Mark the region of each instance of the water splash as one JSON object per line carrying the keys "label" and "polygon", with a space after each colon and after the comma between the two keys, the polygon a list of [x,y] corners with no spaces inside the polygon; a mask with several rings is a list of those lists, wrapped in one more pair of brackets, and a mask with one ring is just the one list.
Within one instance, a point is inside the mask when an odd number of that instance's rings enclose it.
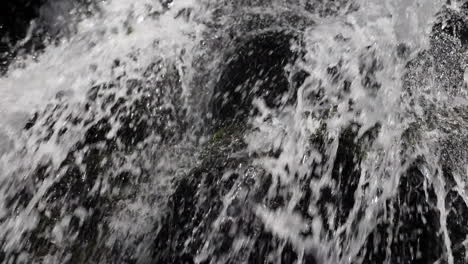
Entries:
{"label": "water splash", "polygon": [[[58,20],[45,11],[46,20],[67,31],[38,54],[17,60],[0,80],[0,101],[2,145],[0,204],[2,260],[21,262],[139,262],[253,263],[260,261],[294,263],[405,263],[440,262],[455,263],[463,257],[466,238],[456,236],[457,230],[462,229],[466,202],[465,186],[467,153],[464,149],[467,117],[464,40],[457,35],[460,29],[447,22],[455,16],[463,20],[464,9],[458,3],[442,8],[442,2],[412,1],[290,1],[132,1],[111,0],[96,3],[95,11],[85,16],[75,8],[61,7],[71,15],[70,19]],[[301,55],[281,69],[294,95],[294,100],[283,96],[273,108],[264,95],[251,98],[252,112],[245,124],[227,121],[208,128],[217,117],[210,112],[210,100],[222,83],[223,72],[236,57],[237,48],[257,37],[272,32],[292,32],[297,38],[290,43],[291,49]],[[236,88],[260,91],[272,73],[258,73],[264,80],[247,81],[247,87]],[[302,73],[303,81],[295,81],[296,73]],[[428,245],[427,239],[433,239],[435,245]]]}

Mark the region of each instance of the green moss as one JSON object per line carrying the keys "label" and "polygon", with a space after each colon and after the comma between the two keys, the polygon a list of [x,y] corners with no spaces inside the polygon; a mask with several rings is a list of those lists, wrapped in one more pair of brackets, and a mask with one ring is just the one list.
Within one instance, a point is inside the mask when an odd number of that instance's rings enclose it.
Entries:
{"label": "green moss", "polygon": [[232,123],[218,129],[214,132],[210,142],[215,143],[217,143],[225,140],[237,135],[238,134],[243,132],[243,126],[237,123]]}
{"label": "green moss", "polygon": [[127,29],[126,34],[129,35],[133,33],[134,31],[134,30],[130,25]]}
{"label": "green moss", "polygon": [[225,137],[226,133],[225,129],[224,127],[219,129],[213,134],[212,139],[211,141],[214,142],[218,142],[220,141]]}

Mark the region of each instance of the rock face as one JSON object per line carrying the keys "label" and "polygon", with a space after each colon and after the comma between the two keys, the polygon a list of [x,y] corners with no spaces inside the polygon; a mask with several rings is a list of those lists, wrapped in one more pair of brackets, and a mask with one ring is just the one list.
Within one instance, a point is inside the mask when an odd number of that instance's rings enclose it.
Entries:
{"label": "rock face", "polygon": [[[271,231],[258,213],[258,207],[264,207],[273,210],[284,207],[290,198],[278,187],[272,196],[271,189],[273,177],[254,165],[247,153],[241,151],[244,145],[241,135],[247,126],[233,128],[228,125],[226,130],[222,130],[222,136],[216,135],[206,149],[207,155],[200,166],[175,184],[176,188],[170,199],[168,211],[158,230],[154,250],[156,260],[162,263],[295,263],[325,263],[323,254],[313,249],[300,249],[294,242]],[[467,233],[466,224],[468,208],[457,188],[457,181],[450,170],[468,157],[452,146],[450,150],[442,147],[442,153],[446,153],[446,165],[436,178],[429,181],[424,173],[426,159],[416,158],[400,176],[395,195],[380,208],[375,226],[356,256],[350,263],[446,263],[451,257],[455,263],[464,263],[466,257],[464,244]],[[241,46],[235,59],[231,60],[221,76],[214,98],[214,117],[239,120],[239,116],[252,115],[251,98],[252,94],[264,99],[270,107],[279,107],[273,103],[291,87],[288,79],[282,79],[284,64],[292,56],[282,38],[295,38],[284,34],[273,42],[263,35],[245,43],[250,52],[245,55]],[[304,193],[294,211],[304,219],[314,220],[307,210],[312,202],[316,203],[322,218],[331,217],[326,211],[334,207],[335,226],[325,226],[330,235],[337,232],[337,227],[347,220],[355,203],[355,196],[361,171],[361,157],[366,154],[366,145],[372,143],[380,127],[374,127],[362,136],[357,136],[358,125],[352,125],[340,135],[332,172],[332,180],[338,183],[333,189],[323,188],[318,197],[307,188],[316,176],[312,174],[303,180]],[[405,84],[410,93],[416,93],[430,78],[435,77],[440,88],[453,95],[463,94],[463,73],[465,69],[466,29],[468,25],[461,14],[443,13],[439,18],[449,24],[441,29],[441,21],[434,25],[430,49],[421,53],[408,63]],[[441,126],[432,120],[432,113],[429,107],[424,126]],[[466,122],[466,109],[449,113],[460,118],[459,122]],[[262,80],[257,90],[249,90],[258,78]],[[319,137],[314,139],[316,146],[325,145],[324,139]],[[437,73],[429,76],[422,68],[433,68]],[[417,144],[410,136],[404,139],[405,144]],[[273,54],[271,58],[265,59],[265,53]],[[445,132],[456,133],[457,129],[450,129]],[[448,141],[458,140],[449,135]],[[441,146],[450,146],[445,142],[440,142]],[[436,117],[443,123],[449,121]],[[373,71],[361,72],[371,75]],[[313,235],[305,232],[304,237]],[[315,164],[310,164],[311,172]],[[282,66],[277,68],[272,63]]]}
{"label": "rock face", "polygon": [[[155,263],[214,263],[218,262],[233,263],[258,263],[264,261],[281,249],[281,260],[287,264],[297,260],[297,254],[288,242],[281,239],[269,232],[255,213],[257,206],[264,203],[272,207],[281,207],[281,197],[271,199],[266,195],[272,183],[271,176],[252,164],[252,157],[245,151],[246,145],[243,138],[249,127],[246,123],[247,117],[255,115],[256,111],[252,102],[254,98],[262,98],[269,107],[280,107],[294,102],[294,91],[306,77],[299,72],[285,72],[285,66],[294,62],[301,54],[290,49],[293,43],[298,41],[298,36],[288,32],[273,31],[249,37],[236,48],[233,53],[227,54],[227,59],[215,89],[212,103],[215,131],[203,151],[201,164],[175,183],[175,189],[169,200],[167,210],[161,221],[156,227],[158,231],[154,243],[153,253]],[[316,263],[313,255],[308,255],[306,263]],[[238,246],[241,239],[247,240],[244,245]],[[294,76],[294,83],[290,82],[290,76]]]}
{"label": "rock face", "polygon": [[[73,104],[61,99],[61,95],[43,111],[36,114],[25,126],[26,133],[35,141],[35,149],[25,149],[21,151],[24,155],[40,151],[41,146],[49,144],[68,145],[63,142],[71,141],[65,158],[56,164],[50,159],[40,161],[37,167],[25,181],[15,182],[5,179],[1,189],[5,194],[7,214],[3,216],[6,221],[15,221],[14,211],[32,211],[35,217],[31,224],[35,227],[18,234],[19,244],[14,244],[10,241],[2,241],[2,249],[1,260],[10,263],[26,263],[32,261],[58,261],[64,263],[132,262],[135,257],[131,250],[105,244],[111,233],[109,225],[110,218],[117,208],[135,197],[138,190],[137,181],[148,181],[150,167],[145,167],[139,156],[149,156],[163,142],[169,145],[178,142],[186,124],[182,123],[184,113],[177,106],[182,104],[177,101],[180,95],[179,77],[177,71],[173,67],[163,68],[164,61],[157,61],[143,73],[145,80],[117,77],[116,82],[96,85],[89,90],[85,104]],[[23,187],[19,189],[9,187],[15,184]],[[115,68],[120,64],[116,61]],[[41,195],[41,189],[46,191]]]}
{"label": "rock face", "polygon": [[[215,88],[215,92],[212,102],[213,113],[214,119],[219,121],[237,119],[244,119],[248,116],[251,116],[255,110],[252,104],[253,98],[264,100],[267,106],[275,108],[290,102],[294,99],[294,95],[298,85],[294,87],[290,84],[289,73],[285,72],[285,68],[288,64],[292,65],[299,56],[300,51],[292,51],[291,46],[294,42],[300,41],[298,36],[295,36],[293,32],[282,32],[272,31],[253,36],[242,41],[232,54],[228,54],[224,68]],[[293,78],[304,78],[297,71]]]}
{"label": "rock face", "polygon": [[5,74],[10,63],[15,57],[42,51],[48,43],[67,34],[70,26],[68,19],[72,19],[70,13],[79,13],[85,16],[97,11],[95,0],[57,0],[53,1],[45,0],[5,0],[0,11],[0,75]]}
{"label": "rock face", "polygon": [[2,4],[2,8],[0,12],[0,74],[3,74],[7,65],[9,60],[13,57],[15,52],[13,48],[17,41],[25,37],[31,21],[31,20],[39,16],[39,7],[46,1],[40,0],[21,0],[17,1],[13,0],[7,0]]}

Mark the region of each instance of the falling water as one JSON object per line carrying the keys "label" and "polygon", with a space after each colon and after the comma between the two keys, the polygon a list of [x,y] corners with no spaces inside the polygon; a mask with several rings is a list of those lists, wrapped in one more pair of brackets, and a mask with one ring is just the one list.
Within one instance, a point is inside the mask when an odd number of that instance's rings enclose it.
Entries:
{"label": "falling water", "polygon": [[19,44],[28,42],[39,24],[48,30],[40,49],[15,56],[0,80],[0,242],[0,260],[4,263],[357,263],[467,263],[468,212],[467,175],[468,114],[467,87],[468,4],[462,2],[385,0],[287,0],[215,1],[211,0],[137,1],[113,0],[74,4],[64,0],[45,4],[26,37]]}

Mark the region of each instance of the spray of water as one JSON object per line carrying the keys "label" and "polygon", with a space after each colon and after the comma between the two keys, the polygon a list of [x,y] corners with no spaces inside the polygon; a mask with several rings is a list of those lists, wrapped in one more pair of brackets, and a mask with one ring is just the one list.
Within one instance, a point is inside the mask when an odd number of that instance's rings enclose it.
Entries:
{"label": "spray of water", "polygon": [[[367,0],[345,1],[172,1],[168,2],[109,0],[95,3],[88,9],[65,1],[43,7],[41,19],[56,36],[40,53],[17,59],[0,80],[0,112],[3,116],[0,132],[0,223],[1,261],[23,263],[79,263],[83,262],[190,263],[413,263],[463,263],[467,241],[464,236],[468,197],[466,193],[467,153],[465,149],[468,120],[464,40],[457,37],[459,30],[450,19],[466,14],[460,2],[445,6],[440,1]],[[243,55],[238,48],[258,36],[267,36],[276,32],[293,37],[286,42],[298,56],[280,67],[289,88],[289,96],[279,96],[273,105],[265,95],[251,97],[251,114],[244,120],[218,122],[211,108],[218,102],[212,97],[229,99],[229,95],[216,93],[219,87],[230,87],[222,72]],[[247,81],[247,88],[235,87],[240,95],[246,89],[261,93],[269,74],[260,72],[261,80]],[[274,50],[261,56],[276,56]],[[301,82],[294,79],[301,72]]]}

